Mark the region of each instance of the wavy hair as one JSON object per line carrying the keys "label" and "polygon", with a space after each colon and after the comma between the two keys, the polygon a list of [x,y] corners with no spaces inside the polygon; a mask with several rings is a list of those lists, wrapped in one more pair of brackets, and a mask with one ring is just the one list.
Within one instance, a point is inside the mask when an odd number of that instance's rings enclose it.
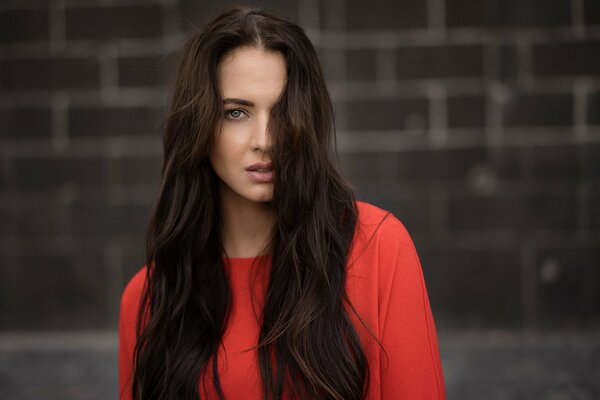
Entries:
{"label": "wavy hair", "polygon": [[218,185],[218,179],[209,162],[208,152],[223,115],[217,75],[218,64],[226,54],[239,47],[247,46],[283,53],[287,67],[287,80],[282,94],[272,109],[269,124],[269,151],[275,173],[272,205],[276,220],[272,236],[265,250],[271,253],[271,267],[260,321],[261,325],[257,348],[264,400],[288,397],[307,399],[362,399],[366,393],[368,382],[368,367],[359,337],[351,322],[344,303],[352,308],[345,290],[346,265],[357,221],[357,210],[353,190],[340,173],[337,160],[333,109],[318,58],[310,41],[300,27],[276,15],[257,9],[233,8],[216,17],[202,29],[193,33],[185,45],[177,71],[163,138],[164,157],[160,189],[146,236],[146,261],[149,271],[138,318],[132,391],[135,399],[200,399],[198,377],[212,371],[212,383],[220,399],[224,398],[217,371],[217,354],[230,313],[232,295],[224,268]]}

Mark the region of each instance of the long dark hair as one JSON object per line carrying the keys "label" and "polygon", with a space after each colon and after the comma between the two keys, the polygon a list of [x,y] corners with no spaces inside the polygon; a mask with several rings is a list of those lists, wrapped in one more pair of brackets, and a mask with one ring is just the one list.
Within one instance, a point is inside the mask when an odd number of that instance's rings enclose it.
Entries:
{"label": "long dark hair", "polygon": [[249,46],[282,53],[287,62],[287,82],[283,93],[271,111],[270,124],[270,154],[275,172],[272,206],[277,221],[267,249],[272,255],[257,347],[264,399],[280,399],[283,395],[306,399],[359,399],[364,397],[368,383],[368,367],[358,335],[343,304],[351,306],[345,290],[346,265],[357,221],[357,211],[354,192],[338,171],[333,111],[318,58],[310,41],[300,27],[276,15],[256,9],[233,8],[213,19],[203,29],[192,34],[184,49],[177,73],[164,132],[164,160],[158,200],[146,235],[148,276],[138,319],[135,367],[131,388],[135,399],[196,399],[200,397],[198,379],[202,373],[212,371],[214,389],[224,399],[217,371],[217,354],[229,315],[232,296],[224,268],[217,178],[208,159],[208,152],[223,115],[216,70],[224,55],[238,47]]}

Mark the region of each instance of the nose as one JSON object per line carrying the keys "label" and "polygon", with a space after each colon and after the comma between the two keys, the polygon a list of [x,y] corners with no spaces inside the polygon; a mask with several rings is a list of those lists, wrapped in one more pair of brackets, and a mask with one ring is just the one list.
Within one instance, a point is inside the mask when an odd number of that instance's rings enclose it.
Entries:
{"label": "nose", "polygon": [[268,151],[269,141],[269,117],[256,118],[257,122],[252,136],[252,141],[251,145],[253,150],[257,151],[266,152]]}

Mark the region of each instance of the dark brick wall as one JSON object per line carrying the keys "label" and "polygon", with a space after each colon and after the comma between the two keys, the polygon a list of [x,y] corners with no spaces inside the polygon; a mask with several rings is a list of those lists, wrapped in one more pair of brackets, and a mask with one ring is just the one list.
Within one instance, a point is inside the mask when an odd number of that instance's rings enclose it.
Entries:
{"label": "dark brick wall", "polygon": [[[263,1],[252,3],[279,11],[304,26],[319,52],[335,103],[342,167],[361,198],[393,211],[410,230],[420,255],[436,320],[440,328],[588,328],[600,326],[600,8],[595,0],[420,0],[364,2],[337,0]],[[177,53],[187,31],[230,2],[186,0],[131,0],[119,2],[73,0],[58,2],[4,0],[0,5],[0,330],[41,329],[102,329],[115,327],[120,293],[126,280],[143,264],[143,237],[160,172],[162,118]]]}

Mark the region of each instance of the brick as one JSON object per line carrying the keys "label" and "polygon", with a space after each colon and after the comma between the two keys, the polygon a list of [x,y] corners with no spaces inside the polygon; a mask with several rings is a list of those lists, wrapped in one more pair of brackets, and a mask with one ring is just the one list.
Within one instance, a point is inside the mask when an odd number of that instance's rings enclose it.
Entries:
{"label": "brick", "polygon": [[459,0],[446,0],[446,25],[449,27],[474,26],[481,26],[485,25],[486,17],[486,4],[484,0],[479,1]]}
{"label": "brick", "polygon": [[72,230],[75,235],[109,236],[127,234],[132,234],[142,237],[147,227],[150,217],[150,207],[133,205],[83,204],[77,204],[73,206]]}
{"label": "brick", "polygon": [[481,96],[455,96],[447,98],[448,126],[450,128],[460,128],[483,127],[485,126],[485,110],[486,98]]}
{"label": "brick", "polygon": [[541,327],[557,329],[585,327],[597,322],[600,308],[600,293],[597,289],[600,285],[600,247],[571,247],[560,245],[549,248],[541,248],[536,251],[536,267],[538,282],[539,307],[538,314]]}
{"label": "brick", "polygon": [[448,202],[448,225],[451,230],[475,229],[523,231],[541,229],[555,229],[566,230],[575,229],[577,218],[577,203],[574,193],[548,195],[540,192],[527,196],[517,193],[501,193],[493,197],[453,196]]}
{"label": "brick", "polygon": [[15,10],[8,9],[0,11],[0,43],[15,43],[25,41],[47,41],[49,37],[49,13],[47,9],[29,9]]}
{"label": "brick", "polygon": [[162,108],[138,107],[126,107],[122,108],[110,107],[103,108],[71,108],[69,111],[69,132],[71,136],[76,137],[99,136],[119,136],[138,135],[159,136],[161,132],[161,125],[163,113]]}
{"label": "brick", "polygon": [[382,180],[401,179],[413,182],[421,182],[425,180],[438,180],[445,181],[451,179],[458,179],[463,180],[471,169],[473,167],[487,162],[487,156],[486,149],[481,147],[461,148],[430,151],[421,150],[398,153],[360,153],[344,154],[339,157],[343,169],[350,178],[356,180]]}
{"label": "brick", "polygon": [[586,24],[591,25],[595,25],[600,24],[600,3],[595,0],[584,0],[584,20]]}
{"label": "brick", "polygon": [[336,12],[339,8],[329,2],[323,1],[318,2],[319,22],[319,28],[322,30],[337,30],[341,31],[345,30],[345,17],[341,12]]}
{"label": "brick", "polygon": [[[341,167],[347,177],[352,180],[368,180],[375,179],[380,175],[377,166],[377,161],[379,157],[387,157],[393,155],[376,153],[349,153],[347,154],[340,154],[339,159]],[[389,175],[394,176],[395,171],[391,171]]]}
{"label": "brick", "polygon": [[122,256],[123,276],[120,287],[122,291],[125,287],[125,286],[134,275],[146,264],[145,257],[145,252],[142,246],[128,246],[125,250]]}
{"label": "brick", "polygon": [[533,146],[523,149],[526,158],[530,160],[529,164],[531,169],[530,173],[536,178],[546,179],[547,178],[559,178],[572,179],[583,178],[587,176],[591,176],[591,172],[586,169],[586,150],[585,145],[566,145],[555,145]]}
{"label": "brick", "polygon": [[484,0],[480,1],[462,0],[446,0],[446,22],[449,27],[473,26],[494,28],[517,27],[551,27],[571,24],[571,0],[531,0],[527,1],[511,0]]}
{"label": "brick", "polygon": [[430,159],[419,161],[415,159],[413,169],[419,168],[428,169],[428,177],[431,179],[445,181],[451,179],[455,179],[464,180],[473,167],[486,163],[488,159],[487,149],[483,147],[474,147],[470,148],[442,149],[430,152]]}
{"label": "brick", "polygon": [[9,159],[4,158],[0,164],[0,190],[4,190],[12,184],[13,180],[14,174],[12,166],[13,166],[13,161]]}
{"label": "brick", "polygon": [[497,199],[483,198],[468,196],[461,197],[453,196],[448,202],[448,228],[452,230],[477,229],[484,229],[488,230],[499,229],[517,229],[515,224],[523,213],[521,210],[522,206],[518,198],[502,199]]}
{"label": "brick", "polygon": [[597,161],[600,160],[600,144],[596,143],[588,143],[583,146],[582,153],[584,154],[585,164],[585,175],[592,177],[596,177],[600,176],[600,163]]}
{"label": "brick", "polygon": [[70,157],[60,157],[20,158],[15,161],[16,186],[23,189],[37,188],[41,190],[48,190],[62,184],[89,185],[96,185],[109,183],[106,171],[106,160],[99,157]]}
{"label": "brick", "polygon": [[0,108],[0,138],[49,138],[52,132],[52,114],[50,108]]}
{"label": "brick", "polygon": [[510,249],[462,249],[440,248],[430,249],[422,247],[418,250],[431,304],[436,317],[436,323],[447,328],[519,328],[522,323],[522,311],[521,295],[522,290],[520,261],[518,251]]}
{"label": "brick", "polygon": [[497,47],[497,67],[498,69],[496,78],[500,81],[508,81],[515,80],[517,76],[518,71],[517,62],[517,52],[516,47],[508,45],[502,45]]}
{"label": "brick", "polygon": [[452,45],[454,46],[410,47],[399,48],[397,52],[396,69],[397,78],[401,80],[414,79],[448,78],[465,77],[481,77],[483,74],[483,47],[479,45]]}
{"label": "brick", "polygon": [[597,161],[600,160],[600,144],[596,143],[587,143],[585,146],[585,150],[587,154],[588,162],[588,172],[590,176],[600,176],[600,163]]}
{"label": "brick", "polygon": [[600,186],[596,185],[592,185],[589,198],[590,212],[590,217],[588,222],[588,226],[592,229],[596,229],[596,230],[600,229]]}
{"label": "brick", "polygon": [[[412,183],[405,180],[395,180],[386,177],[385,170],[385,162],[377,161],[377,165],[381,171],[375,179],[368,179],[364,180],[356,179],[352,179],[351,182],[355,190],[357,198],[375,205],[391,212],[404,223],[411,234],[419,236],[428,230],[431,224],[431,218],[430,211],[431,203],[429,189],[427,183]],[[393,158],[380,155],[384,160],[393,163]]]}
{"label": "brick", "polygon": [[346,79],[351,80],[363,81],[366,80],[375,80],[377,68],[376,61],[376,52],[372,49],[358,49],[354,50],[348,50],[346,53]]}
{"label": "brick", "polygon": [[99,86],[99,64],[97,59],[69,57],[65,58],[49,57],[47,58],[8,59],[0,60],[0,74],[3,78],[0,82],[0,90],[23,90],[40,89],[44,90],[86,88],[95,88]]}
{"label": "brick", "polygon": [[379,0],[376,5],[368,2],[359,2],[357,1],[345,3],[345,13],[346,29],[351,30],[378,30],[389,29],[397,30],[421,28],[427,27],[427,2],[418,0],[407,0],[403,1],[385,0]]}
{"label": "brick", "polygon": [[417,198],[413,199],[403,199],[377,200],[373,203],[393,213],[405,226],[411,235],[428,231],[431,226],[431,216],[430,212],[431,206],[431,202],[429,198]]}
{"label": "brick", "polygon": [[65,16],[66,24],[66,40],[109,40],[131,38],[159,38],[162,34],[162,9],[157,3],[145,6],[140,5],[108,7],[67,8]]}
{"label": "brick", "polygon": [[329,82],[342,80],[344,78],[341,73],[341,71],[344,67],[344,54],[343,50],[327,48],[327,49],[316,47],[315,49],[317,53],[326,81]]}
{"label": "brick", "polygon": [[18,205],[0,205],[0,220],[3,222],[0,225],[0,235],[13,236],[46,235],[55,235],[65,232],[57,217],[57,213],[54,212],[54,204],[45,204],[41,203],[38,205],[22,204]]}
{"label": "brick", "polygon": [[117,160],[120,182],[127,185],[148,184],[154,187],[158,187],[160,180],[162,165],[162,157],[122,157]]}
{"label": "brick", "polygon": [[119,77],[119,86],[124,87],[139,87],[158,86],[165,85],[168,81],[169,77],[175,72],[174,57],[170,56],[149,56],[145,57],[122,57],[118,59]]}
{"label": "brick", "polygon": [[[239,5],[240,2],[233,0],[206,0],[200,2],[196,0],[179,0],[179,15],[182,16],[181,21],[181,25],[186,31],[196,26],[201,26],[211,18],[229,7]],[[255,0],[248,6],[276,12],[293,21],[298,22],[298,17],[299,7],[298,0],[292,0],[283,2],[274,0]]]}
{"label": "brick", "polygon": [[365,179],[367,180],[354,179],[351,181],[358,196],[365,201],[383,205],[397,200],[402,201],[419,201],[424,202],[428,201],[430,194],[430,186],[428,182],[420,181],[416,182],[403,179],[381,178],[379,179]]}
{"label": "brick", "polygon": [[77,254],[48,254],[39,249],[32,249],[29,253],[16,257],[0,257],[0,294],[0,315],[0,329],[21,330],[48,329],[52,330],[67,329],[96,329],[106,327],[106,291],[108,286],[101,253]]}
{"label": "brick", "polygon": [[532,52],[533,56],[532,69],[534,75],[543,76],[595,75],[600,74],[600,57],[596,57],[600,52],[600,40],[587,40],[585,41],[575,42],[565,41],[534,45]]}
{"label": "brick", "polygon": [[376,153],[365,152],[367,153],[355,153],[341,154],[340,159],[342,167],[346,175],[354,181],[358,180],[376,182],[378,181],[398,179],[401,174],[400,167],[404,156],[411,156],[405,153],[403,154],[387,152]]}
{"label": "brick", "polygon": [[426,99],[395,99],[393,100],[378,100],[350,101],[347,103],[348,119],[347,123],[351,130],[391,130],[416,129],[426,129],[428,124],[428,103]]}
{"label": "brick", "polygon": [[593,92],[588,95],[587,100],[588,104],[587,105],[587,123],[591,125],[600,125],[600,92]]}
{"label": "brick", "polygon": [[518,179],[525,174],[525,166],[530,164],[529,163],[523,147],[513,147],[505,146],[500,149],[496,149],[492,154],[491,152],[489,159],[487,160],[493,171],[496,176],[502,179],[506,179],[513,180]]}
{"label": "brick", "polygon": [[527,229],[529,227],[537,229],[575,230],[577,224],[577,200],[574,193],[553,194],[551,195],[539,192],[524,199],[524,204],[525,212],[523,228]]}
{"label": "brick", "polygon": [[502,118],[503,124],[510,127],[529,126],[571,126],[574,122],[573,111],[574,113],[573,97],[569,94],[544,94],[540,95],[520,94],[512,95],[506,102],[501,103]]}

